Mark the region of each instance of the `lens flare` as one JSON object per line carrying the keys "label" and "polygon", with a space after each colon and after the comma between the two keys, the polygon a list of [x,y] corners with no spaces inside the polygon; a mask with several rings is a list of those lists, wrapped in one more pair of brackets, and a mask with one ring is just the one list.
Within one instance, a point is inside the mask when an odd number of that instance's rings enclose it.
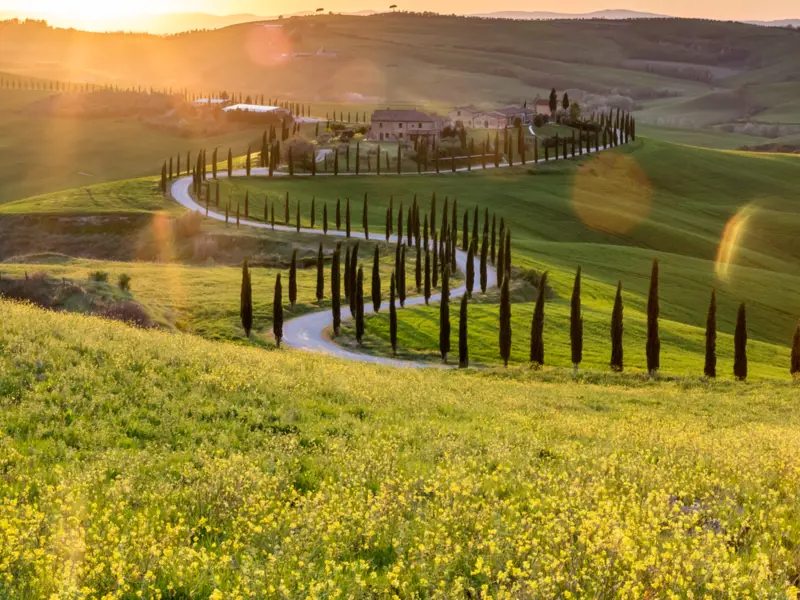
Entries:
{"label": "lens flare", "polygon": [[749,223],[756,210],[754,204],[748,204],[738,210],[736,214],[729,220],[724,229],[719,247],[715,264],[715,269],[717,276],[720,280],[729,281],[731,265],[734,263],[738,251],[741,245],[741,241]]}
{"label": "lens flare", "polygon": [[581,166],[575,178],[572,200],[572,209],[575,214],[587,227],[616,234],[625,234],[647,218],[651,210],[653,189],[649,178],[631,156],[612,153],[603,153],[595,156]]}
{"label": "lens flare", "polygon": [[264,67],[273,67],[285,64],[292,60],[293,54],[293,45],[291,40],[284,31],[282,25],[268,24],[257,24],[250,27],[246,35],[245,44],[247,56],[252,63]]}

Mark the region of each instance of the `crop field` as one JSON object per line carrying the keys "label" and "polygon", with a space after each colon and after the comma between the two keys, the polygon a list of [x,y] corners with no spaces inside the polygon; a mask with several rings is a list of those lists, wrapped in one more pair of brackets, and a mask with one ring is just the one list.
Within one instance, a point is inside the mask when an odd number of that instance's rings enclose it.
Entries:
{"label": "crop field", "polygon": [[668,597],[755,598],[792,596],[800,541],[794,460],[800,447],[794,385],[773,383],[700,383],[695,379],[652,382],[637,377],[590,375],[576,382],[565,375],[512,370],[461,374],[434,370],[403,372],[340,362],[311,354],[253,349],[186,336],[139,330],[85,316],[54,314],[0,300],[4,323],[0,331],[0,442],[3,477],[0,481],[0,596],[28,599],[65,595],[78,598],[417,597]]}

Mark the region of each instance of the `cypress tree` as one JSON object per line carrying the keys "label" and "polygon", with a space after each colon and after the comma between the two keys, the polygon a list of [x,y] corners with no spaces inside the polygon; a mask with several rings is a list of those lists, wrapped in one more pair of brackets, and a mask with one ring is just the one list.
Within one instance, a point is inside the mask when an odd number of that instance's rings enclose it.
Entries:
{"label": "cypress tree", "polygon": [[461,299],[459,326],[459,368],[467,368],[469,365],[468,338],[467,304],[468,300],[466,294]]}
{"label": "cypress tree", "polygon": [[748,336],[746,318],[746,307],[743,301],[739,307],[737,317],[734,339],[735,350],[734,363],[734,375],[737,380],[742,381],[746,381],[748,373],[747,344]]}
{"label": "cypress tree", "polygon": [[578,369],[583,357],[583,322],[581,304],[581,268],[578,267],[575,278],[571,300],[570,326],[571,356],[574,370],[577,374]]}
{"label": "cypress tree", "polygon": [[651,376],[655,375],[660,367],[660,350],[659,327],[658,322],[660,309],[659,304],[658,290],[659,286],[659,269],[658,260],[654,259],[652,267],[647,309],[647,340],[646,344],[647,366],[648,371]]}
{"label": "cypress tree", "polygon": [[452,212],[452,222],[451,226],[452,230],[452,236],[454,243],[457,239],[458,234],[457,225],[457,200],[458,199],[454,198]]}
{"label": "cypress tree", "polygon": [[238,229],[240,225],[240,206],[237,202],[236,217],[236,225]]}
{"label": "cypress tree", "polygon": [[[227,161],[227,170],[228,176],[229,178],[233,176],[233,165],[232,152],[230,148],[229,148],[228,152]],[[187,169],[188,167],[188,162],[187,163]],[[188,161],[188,157],[187,160]]]}
{"label": "cypress tree", "polygon": [[349,281],[350,292],[349,299],[351,315],[355,317],[355,309],[357,309],[356,281],[357,277],[359,248],[359,244],[357,241],[350,256],[350,271],[349,275],[350,283]]}
{"label": "cypress tree", "polygon": [[345,217],[346,225],[346,237],[349,238],[351,237],[351,220],[350,201],[349,196],[346,201],[346,213]]}
{"label": "cypress tree", "polygon": [[492,265],[496,265],[496,216],[493,212],[492,218],[491,233],[491,248],[490,252]]}
{"label": "cypress tree", "polygon": [[377,313],[380,311],[381,303],[381,290],[380,267],[380,259],[378,246],[376,245],[374,250],[374,254],[372,274],[372,287],[371,292],[374,312]]}
{"label": "cypress tree", "polygon": [[407,224],[406,228],[407,242],[407,246],[410,248],[413,244],[412,238],[414,231],[414,204],[413,202],[407,213]]}
{"label": "cypress tree", "polygon": [[708,378],[716,378],[716,366],[717,362],[716,351],[717,327],[716,320],[716,313],[717,305],[715,289],[712,289],[712,293],[707,316],[705,338],[706,336],[704,375]]}
{"label": "cypress tree", "polygon": [[248,146],[248,148],[246,158],[246,176],[249,177],[251,176],[251,147]]}
{"label": "cypress tree", "polygon": [[545,297],[547,281],[547,274],[545,271],[541,276],[538,288],[537,298],[533,315],[531,329],[530,356],[530,362],[537,367],[544,365],[544,345],[543,334]]}
{"label": "cypress tree", "polygon": [[240,313],[242,325],[244,329],[246,337],[250,338],[253,322],[252,291],[251,280],[247,260],[243,261],[240,300]]}
{"label": "cypress tree", "polygon": [[[357,142],[356,150],[355,165],[355,169],[356,175],[359,175],[360,171],[360,144],[361,143]],[[349,172],[349,168],[348,166],[348,170]]]}
{"label": "cypress tree", "polygon": [[487,289],[488,283],[488,235],[484,233],[482,242],[480,258],[480,282],[481,292],[485,294]]}
{"label": "cypress tree", "polygon": [[[333,166],[334,172],[334,176],[338,176],[339,172],[339,153],[338,146],[334,151]],[[326,170],[327,172],[327,168],[326,166]]]}
{"label": "cypress tree", "polygon": [[363,336],[365,328],[364,323],[364,306],[363,283],[363,268],[359,265],[356,281],[356,302],[356,338],[359,345],[363,345]]}
{"label": "cypress tree", "polygon": [[425,304],[428,306],[431,295],[431,258],[430,253],[426,248],[425,253],[424,280],[424,292]]}
{"label": "cypress tree", "polygon": [[339,244],[334,251],[331,268],[331,289],[332,307],[334,335],[338,336],[340,331],[341,317],[340,303],[341,299],[340,286],[341,282],[340,271],[340,251],[341,245]]}
{"label": "cypress tree", "polygon": [[362,224],[366,240],[369,240],[369,234],[368,211],[368,196],[366,192],[365,192],[364,196],[362,218]]}
{"label": "cypress tree", "polygon": [[394,271],[391,276],[390,293],[390,337],[393,356],[396,356],[397,352],[397,318],[395,302],[396,290],[396,277]]}
{"label": "cypress tree", "polygon": [[469,212],[467,209],[464,213],[463,222],[463,227],[462,250],[468,250],[469,244]]}
{"label": "cypress tree", "polygon": [[249,190],[246,190],[245,199],[244,215],[246,219],[249,218]]}
{"label": "cypress tree", "polygon": [[439,346],[442,363],[447,364],[447,356],[451,349],[450,342],[449,298],[449,269],[446,265],[442,274],[442,285],[440,307],[440,335]]}
{"label": "cypress tree", "polygon": [[218,181],[215,187],[215,204],[217,208],[219,207],[220,197],[220,186]]}
{"label": "cypress tree", "polygon": [[385,230],[386,241],[389,242],[390,236],[392,232],[393,222],[393,197],[391,194],[389,202],[387,209],[386,218]]}
{"label": "cypress tree", "polygon": [[473,241],[469,246],[467,255],[466,274],[466,295],[470,297],[474,288],[475,270],[474,263],[475,245]]}
{"label": "cypress tree", "polygon": [[401,199],[400,205],[398,210],[397,223],[397,243],[401,244],[403,240],[403,204]]}
{"label": "cypress tree", "polygon": [[323,230],[324,234],[327,234],[328,230],[328,220],[327,203],[324,203],[323,208]]}
{"label": "cypress tree", "polygon": [[399,274],[398,289],[398,294],[401,307],[404,307],[406,298],[407,283],[406,282],[406,249],[405,245],[401,245],[400,248]]}
{"label": "cypress tree", "polygon": [[503,276],[501,285],[500,306],[499,340],[500,354],[504,364],[507,368],[510,357],[512,339],[511,324],[511,310],[509,286],[509,280],[507,276]]}
{"label": "cypress tree", "polygon": [[296,231],[300,233],[301,225],[301,204],[300,200],[298,200],[296,206]]}
{"label": "cypress tree", "polygon": [[439,243],[437,243],[437,237],[434,233],[432,241],[433,249],[433,253],[431,271],[431,284],[433,290],[438,286],[439,262]]}
{"label": "cypress tree", "polygon": [[162,165],[160,187],[162,194],[166,194],[167,188],[167,171],[166,160]]}
{"label": "cypress tree", "polygon": [[312,196],[311,208],[310,215],[310,228],[314,230],[315,224],[316,211],[315,206],[315,196]]}
{"label": "cypress tree", "polygon": [[274,202],[272,199],[270,202],[270,213],[271,229],[274,230],[275,226],[275,209]]}
{"label": "cypress tree", "polygon": [[621,281],[619,281],[612,315],[611,330],[611,340],[612,348],[610,365],[612,370],[616,372],[622,372],[624,367],[623,362],[623,312],[622,289]]}
{"label": "cypress tree", "polygon": [[292,309],[294,308],[297,298],[297,249],[293,250],[290,266],[289,279],[289,300]]}
{"label": "cypress tree", "polygon": [[791,365],[790,372],[793,377],[796,378],[800,377],[800,325],[799,324],[794,332],[791,355]]}
{"label": "cypress tree", "polygon": [[282,294],[281,275],[279,272],[277,275],[274,294],[273,309],[273,331],[277,347],[280,349],[281,341],[283,337],[283,315]]}
{"label": "cypress tree", "polygon": [[424,218],[423,233],[422,240],[424,248],[427,252],[428,248],[429,229],[428,222],[428,215],[429,214],[425,213]]}
{"label": "cypress tree", "polygon": [[316,296],[318,303],[321,303],[324,297],[324,256],[322,243],[320,242],[318,250],[317,261],[317,275]]}
{"label": "cypress tree", "polygon": [[336,227],[337,231],[341,231],[341,216],[340,199],[337,197],[336,209],[335,218]]}
{"label": "cypress tree", "polygon": [[344,266],[344,295],[349,301],[350,295],[350,265],[351,259],[350,252],[350,248],[349,244],[346,246],[346,250]]}

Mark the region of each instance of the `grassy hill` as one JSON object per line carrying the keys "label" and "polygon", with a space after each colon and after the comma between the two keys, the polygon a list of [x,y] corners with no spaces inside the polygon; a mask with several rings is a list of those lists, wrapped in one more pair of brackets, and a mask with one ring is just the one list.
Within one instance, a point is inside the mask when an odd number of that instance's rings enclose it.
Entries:
{"label": "grassy hill", "polygon": [[309,354],[251,349],[184,336],[145,331],[75,315],[59,315],[0,301],[0,426],[3,556],[0,595],[25,599],[67,594],[210,598],[245,596],[291,598],[404,594],[435,597],[445,594],[562,597],[587,593],[600,598],[681,595],[783,597],[796,580],[797,474],[791,462],[800,449],[794,386],[787,384],[699,384],[696,380],[654,384],[633,376],[578,382],[517,372],[464,373],[392,370],[340,362]]}

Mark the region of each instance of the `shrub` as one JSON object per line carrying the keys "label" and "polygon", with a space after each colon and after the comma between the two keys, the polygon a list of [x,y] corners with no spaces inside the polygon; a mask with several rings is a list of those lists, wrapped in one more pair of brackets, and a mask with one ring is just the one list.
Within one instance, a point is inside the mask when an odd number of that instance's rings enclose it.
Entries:
{"label": "shrub", "polygon": [[146,310],[138,303],[131,301],[123,301],[111,305],[99,312],[100,316],[110,319],[121,321],[135,326],[148,328],[154,326]]}
{"label": "shrub", "polygon": [[123,291],[130,291],[130,283],[132,279],[131,276],[125,273],[119,274],[118,283],[119,288]]}
{"label": "shrub", "polygon": [[534,116],[534,127],[539,128],[545,125],[548,121],[548,119],[546,115],[542,114],[539,113]]}
{"label": "shrub", "polygon": [[88,278],[93,281],[100,282],[107,282],[109,277],[109,273],[107,272],[98,270],[90,273]]}
{"label": "shrub", "polygon": [[177,220],[175,224],[175,231],[178,238],[188,239],[197,236],[200,232],[203,215],[195,211],[183,213]]}

